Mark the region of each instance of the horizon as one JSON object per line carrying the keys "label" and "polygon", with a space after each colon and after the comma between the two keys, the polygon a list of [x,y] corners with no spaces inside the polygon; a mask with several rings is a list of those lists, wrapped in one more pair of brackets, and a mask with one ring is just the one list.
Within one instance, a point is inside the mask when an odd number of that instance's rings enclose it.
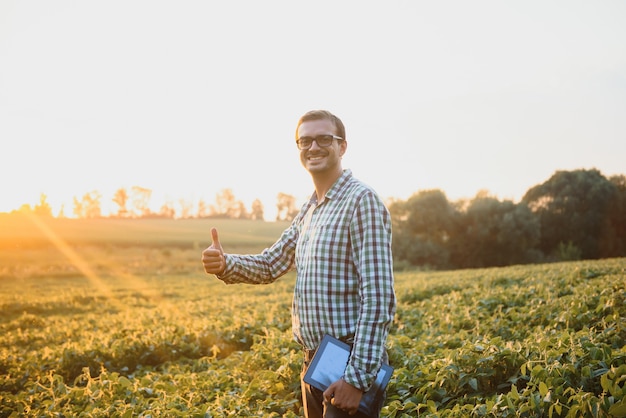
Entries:
{"label": "horizon", "polygon": [[[523,194],[516,199],[498,196],[486,189],[479,189],[473,196],[464,196],[455,198],[448,195],[444,189],[424,189],[416,190],[404,198],[393,196],[380,196],[387,205],[393,201],[405,201],[415,194],[428,190],[441,190],[450,202],[470,201],[480,195],[484,194],[502,201],[508,200],[518,204],[526,192],[532,188],[546,182],[559,171],[597,170],[608,180],[614,176],[624,176],[624,173],[616,173],[608,175],[597,168],[581,168],[570,170],[557,170],[541,182],[527,187]],[[9,214],[15,212],[20,212],[25,206],[32,210],[40,203],[40,199],[45,195],[46,202],[50,205],[53,217],[77,218],[73,212],[74,205],[73,198],[80,200],[84,194],[72,196],[72,200],[53,205],[50,203],[56,200],[47,195],[41,194],[31,202],[25,202],[17,207],[6,210],[0,209],[0,214]],[[158,214],[162,206],[169,204],[175,211],[175,218],[180,218],[182,202],[192,205],[192,217],[198,213],[198,205],[201,200],[209,206],[215,203],[217,195],[210,199],[186,200],[182,198],[164,201],[156,201],[151,197],[155,190],[150,190],[151,194],[149,208],[152,214]],[[126,188],[118,187],[111,195],[106,195],[96,190],[92,190],[87,193],[96,192],[101,194],[100,205],[102,212],[102,217],[115,217],[120,206],[113,202],[114,193],[120,189],[125,189],[129,195],[129,202],[132,206],[132,188],[141,186],[137,185]],[[218,191],[231,190],[236,201],[243,202],[246,210],[250,211],[252,202],[258,199],[263,203],[264,221],[274,221],[277,213],[276,205],[278,194],[283,192],[277,191],[274,195],[274,199],[267,202],[257,197],[248,202],[241,198],[231,189],[223,189]],[[292,195],[296,201],[295,205],[298,210],[310,195],[305,196],[304,200]],[[132,211],[132,207],[128,210]]]}

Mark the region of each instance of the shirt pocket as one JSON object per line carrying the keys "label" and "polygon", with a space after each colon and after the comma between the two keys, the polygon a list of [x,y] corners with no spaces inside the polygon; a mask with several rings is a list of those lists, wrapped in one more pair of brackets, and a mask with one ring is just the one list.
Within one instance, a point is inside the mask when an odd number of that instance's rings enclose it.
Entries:
{"label": "shirt pocket", "polygon": [[[297,244],[296,253],[300,262],[309,263],[321,263],[327,265],[331,256],[333,249],[333,230],[330,224],[326,223],[312,223],[307,229],[300,234]],[[320,265],[315,266],[310,266],[317,269],[324,268]]]}

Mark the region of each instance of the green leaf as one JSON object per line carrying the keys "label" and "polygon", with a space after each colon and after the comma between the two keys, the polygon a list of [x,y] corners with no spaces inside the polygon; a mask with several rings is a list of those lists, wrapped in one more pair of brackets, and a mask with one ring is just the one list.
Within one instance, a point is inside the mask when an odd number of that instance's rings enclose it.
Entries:
{"label": "green leaf", "polygon": [[123,376],[122,376],[118,379],[118,383],[124,388],[127,388],[131,386],[132,386],[132,382],[127,378]]}
{"label": "green leaf", "polygon": [[478,391],[478,383],[476,378],[470,378],[468,383],[472,388],[474,391]]}
{"label": "green leaf", "polygon": [[622,400],[621,402],[614,404],[609,410],[609,414],[612,416],[616,418],[622,418],[626,417],[626,405]]}

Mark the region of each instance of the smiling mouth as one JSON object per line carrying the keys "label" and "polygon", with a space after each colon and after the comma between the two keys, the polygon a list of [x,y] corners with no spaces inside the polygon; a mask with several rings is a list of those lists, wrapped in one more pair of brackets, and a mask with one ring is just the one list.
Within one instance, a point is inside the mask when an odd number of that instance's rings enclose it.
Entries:
{"label": "smiling mouth", "polygon": [[317,161],[322,159],[326,157],[323,155],[312,155],[307,157],[307,159],[310,161]]}

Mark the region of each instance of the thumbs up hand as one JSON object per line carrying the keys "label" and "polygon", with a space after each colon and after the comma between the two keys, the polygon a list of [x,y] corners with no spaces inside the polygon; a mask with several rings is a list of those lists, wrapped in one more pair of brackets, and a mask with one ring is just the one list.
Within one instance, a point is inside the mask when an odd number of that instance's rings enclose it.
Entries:
{"label": "thumbs up hand", "polygon": [[211,228],[212,244],[202,252],[202,261],[206,273],[219,275],[224,272],[226,265],[223,250],[220,243],[217,230],[216,228]]}

